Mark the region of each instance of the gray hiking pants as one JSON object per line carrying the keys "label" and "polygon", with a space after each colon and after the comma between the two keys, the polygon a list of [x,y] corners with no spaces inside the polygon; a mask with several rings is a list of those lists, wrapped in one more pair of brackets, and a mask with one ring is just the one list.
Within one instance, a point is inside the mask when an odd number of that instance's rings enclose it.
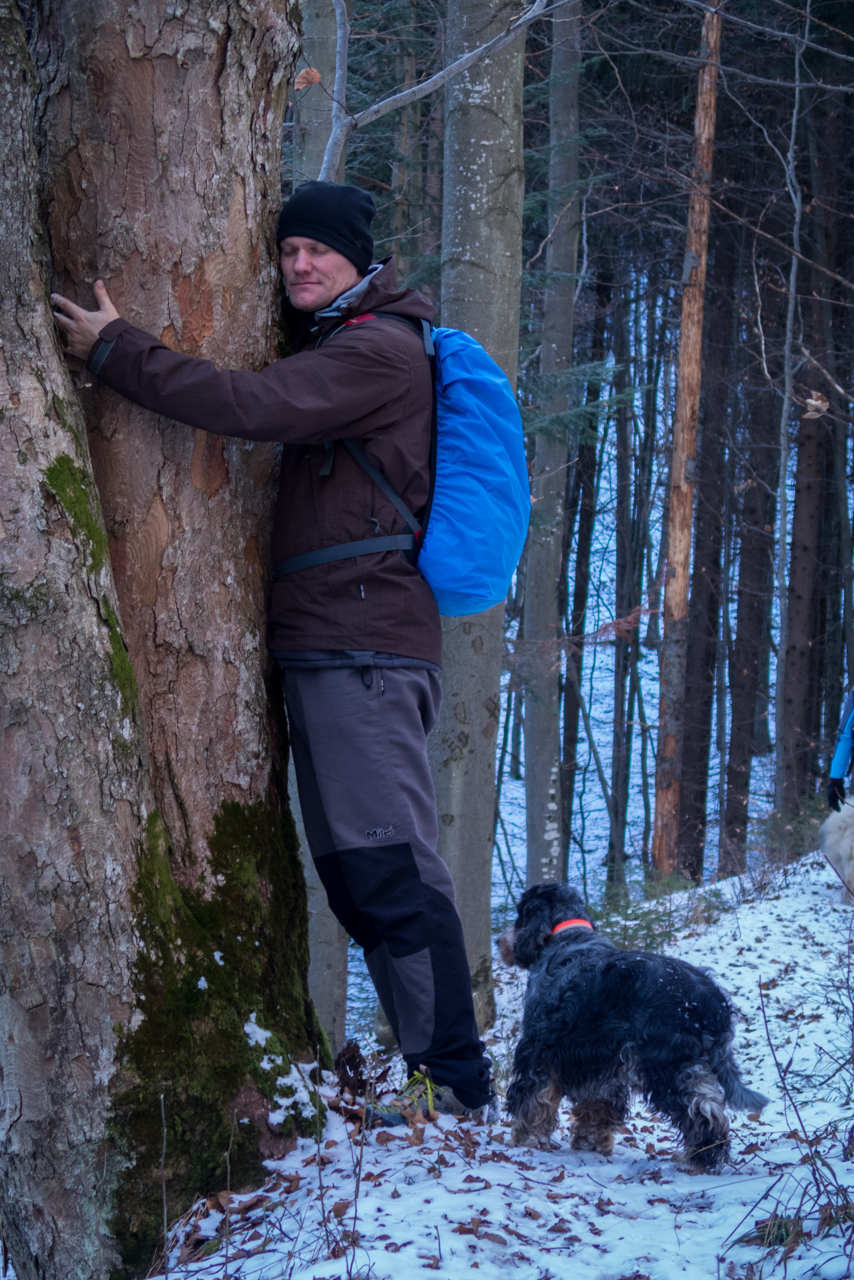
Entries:
{"label": "gray hiking pants", "polygon": [[478,1107],[489,1099],[489,1064],[478,1036],[463,936],[449,870],[436,851],[437,825],[435,798],[426,752],[426,737],[437,720],[441,698],[439,678],[433,671],[405,668],[347,668],[297,669],[283,668],[291,744],[301,807],[310,850],[334,914],[363,951],[382,1006],[411,1070],[427,1064],[437,1082],[452,1086],[464,1105]]}

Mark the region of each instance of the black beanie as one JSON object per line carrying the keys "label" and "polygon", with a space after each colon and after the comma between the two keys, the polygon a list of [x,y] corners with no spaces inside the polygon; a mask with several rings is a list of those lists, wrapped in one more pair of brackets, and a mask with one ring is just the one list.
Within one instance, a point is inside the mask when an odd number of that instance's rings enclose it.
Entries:
{"label": "black beanie", "polygon": [[280,214],[277,232],[277,245],[288,236],[300,236],[313,239],[327,245],[347,258],[362,276],[367,274],[373,259],[373,240],[370,229],[371,222],[376,213],[375,203],[367,193],[357,187],[322,181],[311,181],[300,186],[285,203]]}

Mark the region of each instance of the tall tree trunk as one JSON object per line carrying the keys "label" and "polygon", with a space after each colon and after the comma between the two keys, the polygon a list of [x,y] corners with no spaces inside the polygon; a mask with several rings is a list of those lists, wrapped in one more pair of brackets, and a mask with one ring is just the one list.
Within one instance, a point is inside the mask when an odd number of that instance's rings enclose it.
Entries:
{"label": "tall tree trunk", "polygon": [[[446,86],[442,263],[442,324],[466,330],[478,339],[516,385],[521,277],[521,220],[524,182],[521,127],[523,46],[521,41],[464,72]],[[479,1023],[486,1027],[494,1021],[490,905],[495,755],[504,635],[504,602],[481,614],[444,620],[443,706],[440,721],[428,742],[437,797],[440,836],[439,850],[451,869],[464,929]],[[447,59],[452,60],[503,30],[514,11],[505,0],[450,0],[447,19]]]}
{"label": "tall tree trunk", "polygon": [[694,474],[702,360],[703,318],[711,183],[721,25],[718,0],[714,0],[714,7],[704,17],[700,54],[705,63],[700,72],[695,120],[695,165],[688,217],[680,336],[677,399],[674,423],[668,542],[668,562],[664,609],[664,632],[661,651],[661,685],[652,861],[657,874],[662,877],[676,870],[684,725],[685,674],[687,650],[689,572],[694,491]]}
{"label": "tall tree trunk", "polygon": [[824,496],[825,446],[826,429],[821,419],[801,420],[798,438],[788,589],[788,640],[785,657],[783,693],[784,707],[785,811],[796,815],[809,789],[810,765],[815,745],[810,729],[810,695],[816,615],[816,588],[819,571],[819,549],[821,506]]}
{"label": "tall tree trunk", "polygon": [[[395,155],[392,162],[391,185],[395,201],[394,234],[394,254],[398,282],[403,283],[410,274],[412,256],[419,254],[419,234],[412,234],[412,228],[420,223],[420,203],[422,168],[422,147],[420,139],[421,100],[398,111],[395,145]],[[414,52],[405,48],[396,59],[398,84],[409,89],[416,82],[416,60]],[[417,19],[415,3],[411,2],[408,7],[408,24],[415,25]]]}
{"label": "tall tree trunk", "polygon": [[[134,981],[145,1001],[146,1021],[121,1047],[127,1088],[114,1105],[114,1121],[129,1155],[115,1218],[127,1267],[148,1267],[161,1216],[159,1096],[164,1093],[168,1128],[166,1193],[173,1215],[201,1190],[223,1184],[233,1114],[251,1121],[236,1126],[231,1153],[232,1185],[247,1185],[263,1176],[262,1158],[285,1150],[298,1117],[273,1130],[265,1120],[278,1076],[289,1071],[288,1055],[315,1055],[318,1030],[308,996],[305,887],[287,803],[280,733],[281,701],[268,703],[264,616],[277,449],[230,441],[153,416],[95,387],[84,396],[93,463],[151,758],[156,813],[133,889],[142,947]],[[273,352],[276,275],[271,229],[279,197],[280,130],[287,75],[297,44],[280,0],[241,8],[216,0],[186,9],[160,2],[141,10],[129,0],[42,0],[34,16],[34,51],[43,84],[36,114],[54,264],[61,291],[88,305],[92,279],[104,277],[122,314],[175,348],[210,357],[226,367],[259,368]],[[284,1051],[261,1058],[242,1030],[252,1012]]]}
{"label": "tall tree trunk", "polygon": [[[802,189],[797,166],[797,143],[800,121],[801,44],[794,44],[794,96],[787,153],[783,161],[786,185],[793,208],[791,235],[793,252],[790,260],[785,335],[783,350],[783,393],[779,432],[778,528],[776,573],[777,577],[778,637],[775,688],[775,807],[778,812],[797,812],[799,805],[793,764],[795,745],[788,734],[793,722],[786,706],[793,688],[785,673],[790,649],[789,624],[789,604],[792,592],[791,569],[787,577],[787,550],[789,542],[788,491],[789,442],[795,361],[794,343],[798,300],[797,290],[803,209]],[[809,532],[802,494],[800,535]],[[811,0],[807,0],[804,39],[809,40]],[[803,633],[799,621],[796,625],[796,645]],[[803,666],[801,657],[796,654],[792,656],[797,667]]]}
{"label": "tall tree trunk", "polygon": [[692,583],[689,607],[685,694],[685,736],[683,754],[679,840],[679,871],[697,884],[702,883],[706,830],[708,775],[718,644],[726,448],[728,430],[729,374],[733,349],[732,317],[735,285],[735,260],[723,234],[715,255],[712,305],[707,326],[702,437],[699,448]]}
{"label": "tall tree trunk", "polygon": [[[335,80],[337,24],[333,0],[301,0],[302,54],[296,69],[310,67],[321,75],[320,81],[294,93],[293,157],[292,174],[285,173],[285,177],[291,177],[295,187],[303,182],[318,179],[332,124],[333,89]],[[344,181],[343,156],[337,181]]]}
{"label": "tall tree trunk", "polygon": [[578,167],[578,103],[580,0],[574,0],[552,17],[552,49],[549,108],[549,241],[546,254],[547,287],[545,295],[540,371],[546,393],[543,411],[555,416],[536,438],[532,486],[534,508],[528,550],[525,602],[525,645],[526,707],[525,761],[527,852],[527,884],[562,879],[560,792],[561,745],[560,741],[561,627],[559,600],[563,546],[568,427],[557,418],[569,408],[568,392],[559,380],[571,367],[579,228]]}
{"label": "tall tree trunk", "polygon": [[[309,849],[301,813],[294,767],[290,764],[288,774],[288,800],[293,814],[306,881],[308,904],[310,962],[308,978],[310,993],[321,1025],[329,1040],[332,1053],[337,1054],[345,1039],[349,937],[331,910]],[[321,81],[295,94],[293,158],[293,186],[318,178],[332,125],[332,89],[335,79],[337,25],[333,0],[303,0],[301,7],[303,36],[301,65],[311,67],[321,75]],[[344,177],[343,155],[338,180]]]}
{"label": "tall tree trunk", "polygon": [[0,902],[0,1232],[19,1280],[106,1280],[120,1259],[109,1223],[120,1163],[107,1140],[110,1094],[116,1082],[118,1041],[134,1010],[131,976],[137,949],[130,898],[150,795],[139,701],[119,622],[119,608],[79,405],[57,343],[47,301],[46,254],[37,211],[37,164],[32,135],[33,78],[17,4],[0,0],[0,172],[3,194],[0,211],[0,404],[0,665]]}
{"label": "tall tree trunk", "polygon": [[[837,541],[838,567],[835,578],[841,585],[841,598],[833,599],[833,586],[827,607],[841,613],[841,636],[830,641],[832,653],[827,674],[827,693],[824,711],[825,736],[829,748],[839,717],[845,686],[845,670],[850,681],[854,672],[854,607],[851,602],[854,574],[848,476],[848,408],[838,391],[838,333],[841,326],[827,278],[823,272],[814,271],[812,290],[820,316],[815,326],[818,360],[827,372],[826,376],[813,370],[813,377],[821,377],[831,408],[829,419],[832,443],[831,502],[828,506],[835,509],[838,529]],[[826,111],[820,118],[824,154],[820,153],[815,108],[807,117],[815,242],[815,258],[818,266],[834,269],[838,258],[839,219],[837,213],[841,137],[837,111]],[[830,511],[825,508],[824,517],[829,518]]]}
{"label": "tall tree trunk", "polygon": [[[567,662],[574,663],[580,689],[583,663],[583,647],[581,640],[585,632],[590,576],[590,562],[596,507],[601,376],[598,372],[588,383],[579,441],[574,483],[578,491],[578,529],[575,551],[574,584],[570,619],[567,629],[572,643],[567,652]],[[561,807],[565,842],[568,851],[572,827],[573,802],[578,764],[578,748],[580,705],[574,682],[568,679],[565,683],[561,784]],[[601,276],[596,284],[596,310],[593,323],[590,358],[595,367],[604,361],[607,314],[611,299],[611,276]],[[561,879],[566,879],[568,869],[564,866]]]}
{"label": "tall tree trunk", "polygon": [[[616,444],[615,543],[615,618],[627,618],[634,606],[634,564],[632,530],[632,449],[630,437],[629,372],[630,344],[627,287],[624,283],[618,287],[614,311],[615,409]],[[631,637],[617,631],[614,642],[613,717],[611,779],[612,811],[607,859],[606,882],[608,894],[620,896],[625,892],[625,836],[627,819],[633,718],[634,686],[629,683]]]}
{"label": "tall tree trunk", "polygon": [[739,538],[736,631],[729,671],[731,716],[726,784],[725,824],[719,855],[718,878],[745,872],[752,758],[756,750],[755,726],[763,656],[768,646],[767,622],[773,587],[775,492],[778,474],[775,454],[776,432],[776,399],[770,387],[748,385],[746,392],[748,411],[748,448],[741,510],[735,514]]}

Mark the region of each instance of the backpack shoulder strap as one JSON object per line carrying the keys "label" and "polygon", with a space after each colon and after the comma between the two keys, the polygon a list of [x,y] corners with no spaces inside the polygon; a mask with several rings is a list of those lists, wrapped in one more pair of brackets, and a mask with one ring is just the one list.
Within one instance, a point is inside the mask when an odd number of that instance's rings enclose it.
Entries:
{"label": "backpack shoulder strap", "polygon": [[421,530],[418,521],[382,473],[369,462],[362,451],[351,439],[344,438],[340,441],[347,449],[356,461],[376,484],[403,517],[417,541],[420,536]]}

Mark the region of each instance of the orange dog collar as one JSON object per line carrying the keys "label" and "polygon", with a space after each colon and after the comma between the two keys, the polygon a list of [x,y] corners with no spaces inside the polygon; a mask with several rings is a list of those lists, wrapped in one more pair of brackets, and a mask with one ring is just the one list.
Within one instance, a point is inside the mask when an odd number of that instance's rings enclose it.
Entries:
{"label": "orange dog collar", "polygon": [[589,921],[581,919],[572,919],[560,923],[551,930],[552,935],[571,927],[582,926],[593,930],[593,926]]}

